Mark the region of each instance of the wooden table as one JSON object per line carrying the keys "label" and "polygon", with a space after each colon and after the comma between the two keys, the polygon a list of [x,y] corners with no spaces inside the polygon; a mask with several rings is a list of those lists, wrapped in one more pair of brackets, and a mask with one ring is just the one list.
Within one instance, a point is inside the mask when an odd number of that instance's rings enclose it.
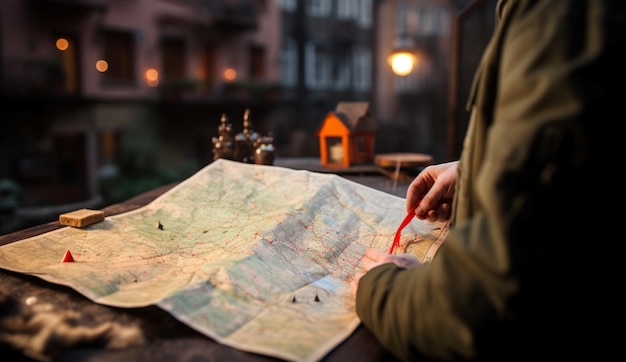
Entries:
{"label": "wooden table", "polygon": [[[128,309],[111,307],[94,303],[72,288],[50,283],[36,277],[12,272],[0,269],[0,330],[8,330],[6,323],[20,319],[24,320],[28,317],[30,310],[26,300],[37,300],[39,304],[48,303],[54,310],[71,311],[79,314],[79,326],[91,326],[108,322],[115,322],[125,325],[138,326],[145,336],[145,342],[138,346],[119,349],[107,348],[103,346],[77,345],[64,346],[62,342],[52,346],[46,356],[52,360],[127,361],[223,361],[276,361],[276,358],[245,352],[218,343],[180,322],[168,313],[156,306]],[[351,336],[321,360],[325,361],[394,361],[393,357],[385,351],[369,331],[360,325]],[[109,206],[103,209],[105,217],[133,210],[145,205],[174,186],[175,183],[157,188],[119,204]],[[8,234],[0,237],[0,246],[60,228],[62,226],[56,221]],[[3,356],[12,361],[32,361],[12,344],[0,340],[0,350]]]}
{"label": "wooden table", "polygon": [[382,172],[396,181],[410,182],[414,177],[416,171],[433,163],[434,161],[433,157],[429,154],[417,153],[387,153],[375,155],[374,162],[380,168]]}

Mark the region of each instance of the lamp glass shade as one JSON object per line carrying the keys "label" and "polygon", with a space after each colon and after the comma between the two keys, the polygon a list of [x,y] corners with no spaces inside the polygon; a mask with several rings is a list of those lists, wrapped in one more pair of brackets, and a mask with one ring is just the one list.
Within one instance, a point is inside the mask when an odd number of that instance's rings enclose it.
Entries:
{"label": "lamp glass shade", "polygon": [[414,67],[416,62],[416,58],[414,54],[405,50],[397,51],[390,55],[388,60],[393,72],[399,76],[405,76],[411,73]]}

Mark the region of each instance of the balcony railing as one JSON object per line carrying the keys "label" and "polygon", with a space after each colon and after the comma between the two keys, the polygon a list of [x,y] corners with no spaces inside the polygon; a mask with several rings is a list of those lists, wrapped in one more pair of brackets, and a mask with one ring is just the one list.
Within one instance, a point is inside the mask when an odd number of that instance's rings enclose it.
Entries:
{"label": "balcony railing", "polygon": [[28,0],[31,5],[38,6],[61,6],[67,8],[74,8],[80,10],[105,10],[107,7],[107,0]]}
{"label": "balcony railing", "polygon": [[254,29],[258,26],[258,11],[256,1],[252,0],[224,0],[212,1],[206,0],[205,5],[210,11],[216,29],[226,31],[242,31]]}
{"label": "balcony railing", "polygon": [[222,96],[226,99],[230,100],[243,101],[255,100],[260,101],[276,101],[280,99],[282,95],[282,86],[276,82],[249,80],[247,81],[236,81],[224,83],[222,87]]}
{"label": "balcony railing", "polygon": [[13,59],[5,59],[5,70],[2,75],[1,87],[3,92],[12,93],[36,93],[43,94],[63,92],[66,79],[65,71],[59,61],[55,58],[27,59]]}

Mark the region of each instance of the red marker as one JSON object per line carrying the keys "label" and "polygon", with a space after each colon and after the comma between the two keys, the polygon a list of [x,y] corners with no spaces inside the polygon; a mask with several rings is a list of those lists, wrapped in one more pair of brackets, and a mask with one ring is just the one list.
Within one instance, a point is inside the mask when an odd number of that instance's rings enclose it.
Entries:
{"label": "red marker", "polygon": [[402,222],[398,229],[394,238],[394,240],[389,251],[389,254],[393,254],[393,252],[396,246],[399,245],[400,241],[401,232],[405,227],[415,216],[415,210],[419,204],[419,199],[418,202],[416,202],[414,206],[412,206],[404,220]]}

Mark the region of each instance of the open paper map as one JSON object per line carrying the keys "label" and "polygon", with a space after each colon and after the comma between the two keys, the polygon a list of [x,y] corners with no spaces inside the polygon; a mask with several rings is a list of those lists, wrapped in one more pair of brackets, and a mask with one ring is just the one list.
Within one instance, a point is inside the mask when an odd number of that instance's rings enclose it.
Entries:
{"label": "open paper map", "polygon": [[[82,229],[67,227],[0,247],[0,268],[35,275],[47,281],[70,286],[95,302],[123,308],[157,305],[184,323],[219,342],[243,350],[295,361],[318,361],[350,335],[359,324],[349,286],[352,276],[360,270],[360,260],[368,246],[388,251],[400,223],[406,215],[404,199],[362,185],[336,175],[299,171],[273,166],[253,165],[218,159],[142,208],[123,214],[107,217],[104,221]],[[446,226],[415,219],[403,230],[401,244],[395,252],[409,251],[422,260],[430,258],[445,235]],[[72,252],[75,262],[60,262],[68,249]]]}

